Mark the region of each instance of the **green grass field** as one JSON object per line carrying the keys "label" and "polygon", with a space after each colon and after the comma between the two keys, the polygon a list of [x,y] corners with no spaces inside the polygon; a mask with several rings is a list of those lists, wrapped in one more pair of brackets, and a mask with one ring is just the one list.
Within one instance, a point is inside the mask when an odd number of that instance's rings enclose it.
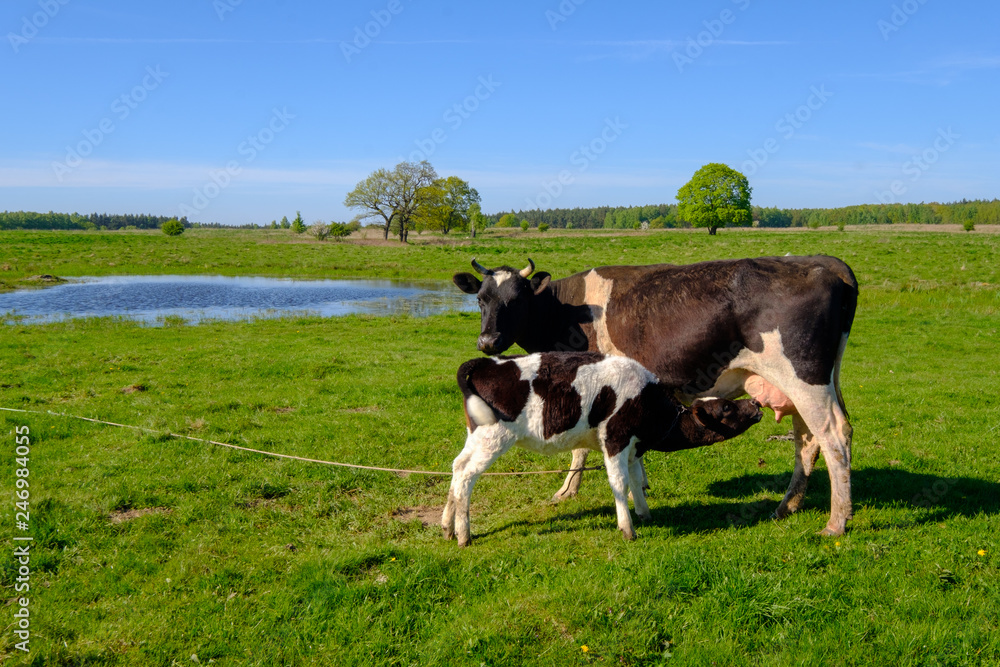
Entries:
{"label": "green grass field", "polygon": [[[449,479],[351,470],[261,456],[167,436],[171,432],[306,457],[369,465],[446,471],[466,435],[454,370],[475,353],[478,313],[425,318],[304,318],[150,328],[111,318],[0,328],[0,407],[92,417],[151,429],[146,433],[49,415],[0,411],[0,497],[6,506],[0,533],[0,576],[6,604],[0,611],[0,661],[13,665],[513,665],[1000,665],[1000,545],[997,540],[1000,487],[998,375],[1000,344],[1000,235],[850,229],[846,232],[724,230],[714,239],[705,233],[537,234],[471,240],[424,239],[410,246],[290,241],[290,234],[191,230],[173,240],[161,234],[5,232],[0,236],[0,280],[9,287],[34,274],[184,273],[441,279],[467,269],[473,255],[486,265],[535,263],[556,277],[594,265],[821,252],[843,257],[857,273],[863,294],[843,368],[843,388],[854,426],[854,518],[843,538],[819,538],[829,510],[829,483],[821,461],[803,511],[780,523],[768,519],[790,478],[792,443],[768,438],[791,430],[770,417],[740,438],[711,448],[647,456],[653,522],[637,525],[639,540],[625,544],[615,528],[614,504],[603,472],[588,473],[579,496],[554,506],[548,502],[563,476],[483,477],[472,496],[473,545],[464,551],[441,537],[438,521]],[[30,593],[17,593],[16,462],[15,428],[30,430]],[[569,463],[513,451],[496,464],[496,471],[549,470]],[[30,654],[15,648],[20,596],[29,597]]]}

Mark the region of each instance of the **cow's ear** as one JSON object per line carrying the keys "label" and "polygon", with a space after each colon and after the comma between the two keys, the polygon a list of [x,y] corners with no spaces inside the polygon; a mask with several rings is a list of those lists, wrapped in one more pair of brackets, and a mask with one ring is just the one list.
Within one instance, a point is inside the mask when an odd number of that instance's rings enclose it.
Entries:
{"label": "cow's ear", "polygon": [[706,427],[705,420],[704,421],[705,413],[705,409],[701,404],[697,402],[691,405],[690,412],[696,423],[703,427]]}
{"label": "cow's ear", "polygon": [[480,280],[470,273],[458,273],[453,275],[453,282],[460,290],[468,294],[478,294],[482,284]]}
{"label": "cow's ear", "polygon": [[546,272],[537,272],[531,279],[530,285],[535,295],[540,294],[543,290],[547,288],[551,279],[551,275]]}

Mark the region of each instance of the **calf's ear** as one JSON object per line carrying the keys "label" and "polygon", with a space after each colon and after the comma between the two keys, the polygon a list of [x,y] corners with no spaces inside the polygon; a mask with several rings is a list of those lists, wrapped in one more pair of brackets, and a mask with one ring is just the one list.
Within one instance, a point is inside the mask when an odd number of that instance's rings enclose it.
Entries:
{"label": "calf's ear", "polygon": [[544,272],[537,272],[531,279],[530,283],[534,294],[540,294],[543,290],[547,288],[551,279],[551,274]]}
{"label": "calf's ear", "polygon": [[478,294],[482,284],[480,280],[470,273],[458,273],[453,275],[453,282],[460,290],[468,294]]}
{"label": "calf's ear", "polygon": [[695,422],[701,426],[706,427],[705,420],[704,422],[705,411],[702,405],[698,403],[694,403],[690,409],[690,413]]}

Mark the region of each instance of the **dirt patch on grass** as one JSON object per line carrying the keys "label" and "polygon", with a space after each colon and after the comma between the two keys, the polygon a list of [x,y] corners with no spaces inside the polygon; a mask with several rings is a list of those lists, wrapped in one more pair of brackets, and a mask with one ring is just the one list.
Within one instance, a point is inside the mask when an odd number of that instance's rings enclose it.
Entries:
{"label": "dirt patch on grass", "polygon": [[121,392],[125,394],[130,394],[139,392],[143,392],[147,391],[148,387],[143,384],[132,384],[121,389]]}
{"label": "dirt patch on grass", "polygon": [[393,518],[405,522],[409,522],[416,519],[420,520],[423,526],[427,527],[440,524],[443,507],[416,506],[418,507],[402,507],[392,512]]}
{"label": "dirt patch on grass", "polygon": [[153,508],[131,509],[112,512],[109,517],[112,524],[118,524],[151,514],[161,514],[166,515],[173,512],[172,508],[162,507],[151,507]]}

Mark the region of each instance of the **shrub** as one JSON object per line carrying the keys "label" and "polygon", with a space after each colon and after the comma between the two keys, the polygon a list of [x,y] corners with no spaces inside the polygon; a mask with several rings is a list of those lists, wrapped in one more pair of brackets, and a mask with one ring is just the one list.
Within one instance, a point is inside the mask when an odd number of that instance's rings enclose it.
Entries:
{"label": "shrub", "polygon": [[522,220],[520,224],[522,231],[527,231],[529,228],[529,222],[526,220]]}
{"label": "shrub", "polygon": [[975,225],[972,219],[967,219],[963,224],[963,229],[968,232],[974,231]]}
{"label": "shrub", "polygon": [[161,228],[164,234],[171,236],[176,236],[182,234],[184,231],[184,227],[182,223],[176,219],[171,219],[164,222]]}
{"label": "shrub", "polygon": [[547,232],[550,227],[548,224],[543,222],[538,225],[538,231],[541,232]]}

